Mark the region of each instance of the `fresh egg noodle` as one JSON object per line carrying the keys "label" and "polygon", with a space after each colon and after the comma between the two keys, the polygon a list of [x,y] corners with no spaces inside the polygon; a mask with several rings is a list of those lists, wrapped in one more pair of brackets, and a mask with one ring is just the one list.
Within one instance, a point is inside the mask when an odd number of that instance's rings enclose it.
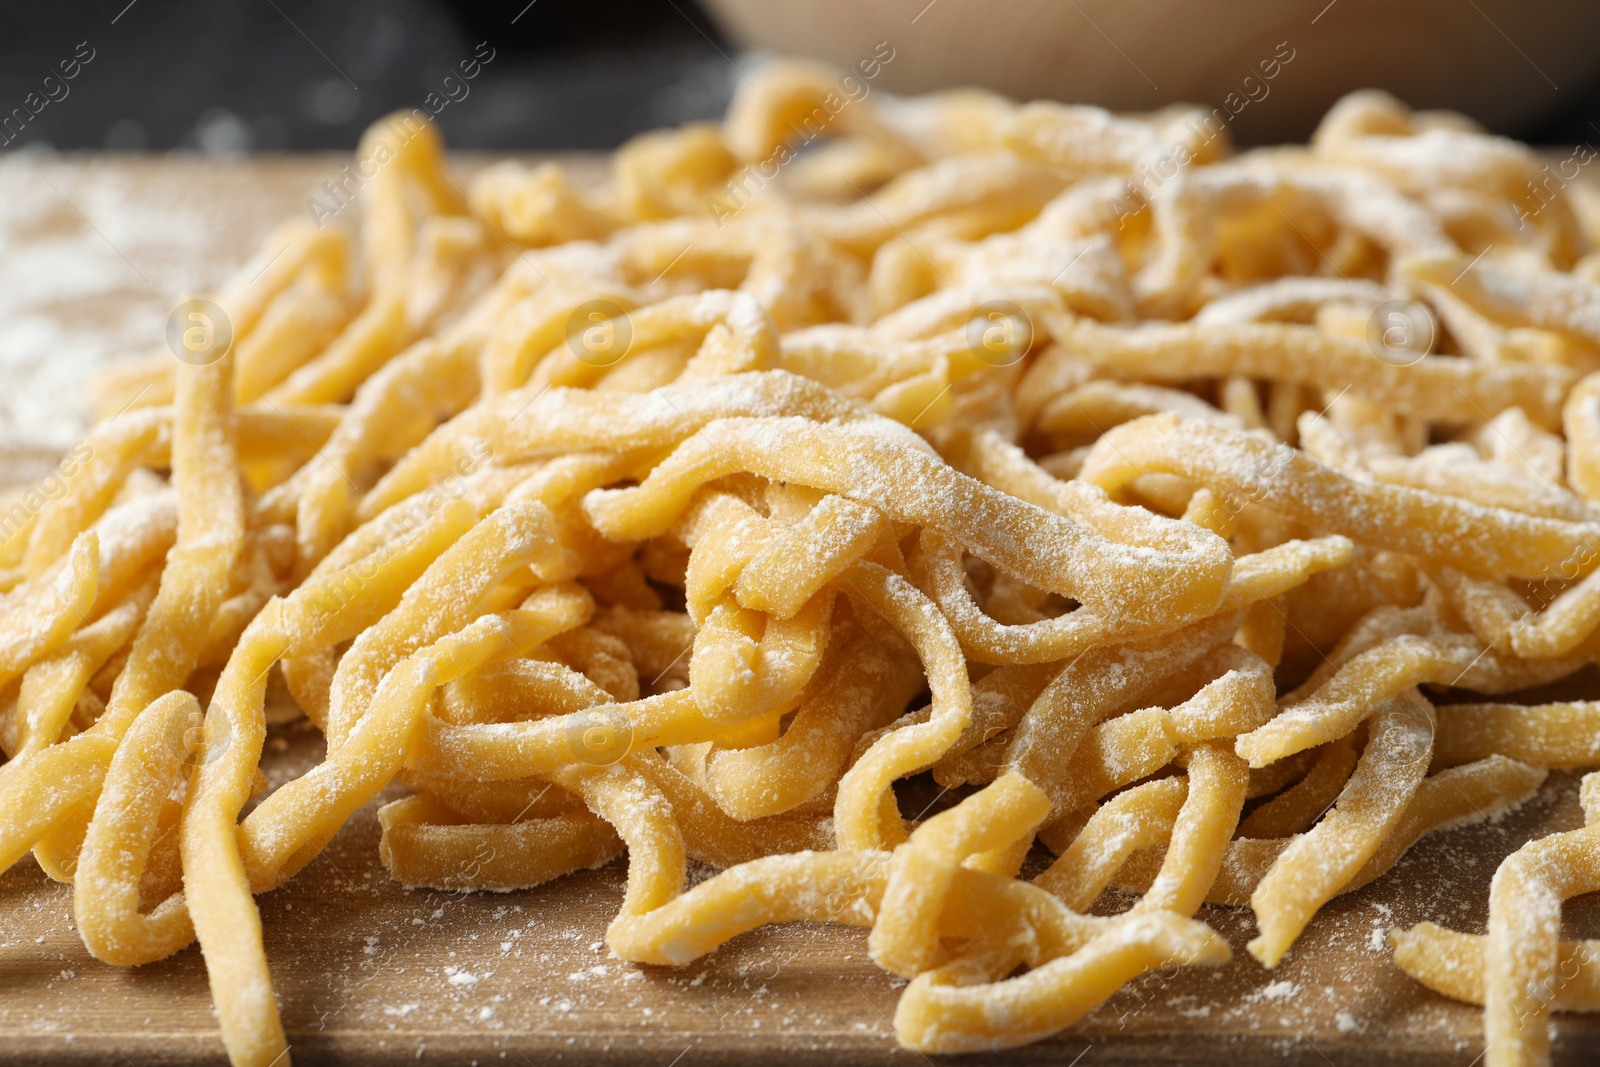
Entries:
{"label": "fresh egg noodle", "polygon": [[[1417,113],[1377,92],[1345,97],[1306,145],[1237,153],[1174,110],[1137,116],[967,92],[852,101],[850,122],[730,209],[727,191],[748,165],[773,158],[834,77],[809,64],[774,62],[741,90],[727,121],[644,135],[617,151],[612,181],[590,187],[553,165],[495,164],[457,187],[433,127],[397,116],[370,129],[360,234],[287,222],[214,298],[234,336],[221,358],[129,362],[100,383],[98,422],[49,493],[13,493],[0,543],[0,854],[72,883],[76,929],[97,959],[137,966],[199,942],[231,1062],[257,1067],[289,1062],[254,896],[294,878],[357,810],[398,781],[410,794],[380,809],[382,864],[407,887],[522,890],[627,855],[627,889],[606,941],[624,961],[680,967],[758,925],[795,920],[867,926],[870,958],[907,983],[894,1020],[900,1042],[924,1053],[1001,1050],[1061,1031],[1151,969],[1218,965],[1230,955],[1202,908],[1252,907],[1255,959],[1274,968],[1329,899],[1383,876],[1418,838],[1524,802],[1554,769],[1600,765],[1600,703],[1459,703],[1462,691],[1501,696],[1572,675],[1600,656],[1600,258],[1600,197],[1579,182],[1550,191],[1536,154],[1447,113]],[[1528,842],[1494,876],[1486,937],[1426,924],[1393,934],[1396,964],[1442,994],[1483,1004],[1490,1067],[1549,1063],[1549,1012],[1600,1009],[1594,949],[1558,941],[1561,900],[1600,889],[1600,778],[1583,784],[1587,827]],[[290,700],[327,738],[325,761],[262,795],[267,707]],[[896,785],[927,773],[945,793],[914,817]],[[690,859],[721,869],[686,891]]]}

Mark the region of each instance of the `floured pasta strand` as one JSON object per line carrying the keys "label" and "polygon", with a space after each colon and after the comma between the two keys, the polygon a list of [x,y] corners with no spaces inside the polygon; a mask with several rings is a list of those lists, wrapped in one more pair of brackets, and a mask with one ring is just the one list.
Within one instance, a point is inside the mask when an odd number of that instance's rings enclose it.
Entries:
{"label": "floured pasta strand", "polygon": [[623,846],[607,824],[585,811],[529,819],[509,824],[458,823],[455,815],[420,794],[389,803],[379,810],[381,824],[380,857],[392,877],[403,885],[456,891],[475,890],[501,891],[533,887],[576,870],[599,867],[615,858]]}
{"label": "floured pasta strand", "polygon": [[1559,423],[1562,399],[1576,376],[1567,368],[1510,364],[1487,365],[1429,355],[1403,366],[1379,357],[1365,342],[1329,335],[1309,326],[1273,323],[1111,327],[1080,318],[1052,326],[1062,357],[1087,359],[1112,377],[1161,382],[1198,377],[1237,376],[1303,384],[1334,392],[1348,386],[1359,395],[1406,410],[1430,422],[1465,423],[1516,405],[1543,426]]}
{"label": "floured pasta strand", "polygon": [[[1535,794],[1547,775],[1543,770],[1500,756],[1490,758],[1444,771],[1423,779],[1395,826],[1357,873],[1338,892],[1349,893],[1374,881],[1391,869],[1411,846],[1427,834],[1492,819],[1514,809]],[[1207,896],[1208,903],[1239,907],[1250,907],[1252,894],[1274,864],[1296,837],[1240,837],[1228,843],[1219,874]],[[1121,889],[1143,894],[1155,878],[1162,858],[1160,845],[1131,854],[1113,882]],[[1150,837],[1160,835],[1161,827],[1151,827]]]}
{"label": "floured pasta strand", "polygon": [[1302,753],[1316,757],[1308,772],[1291,786],[1264,802],[1242,821],[1239,830],[1241,837],[1259,839],[1286,837],[1306,831],[1331,807],[1347,783],[1357,764],[1356,737],[1353,732],[1317,748]]}
{"label": "floured pasta strand", "polygon": [[954,745],[972,719],[972,696],[965,663],[953,634],[933,603],[903,578],[876,564],[859,562],[840,578],[841,588],[866,610],[880,614],[913,646],[927,676],[932,699],[929,720],[880,736],[840,779],[835,806],[835,831],[841,848],[878,848],[898,842],[905,832],[897,811],[885,826],[884,808],[894,808],[891,787],[895,779],[932,765]]}
{"label": "floured pasta strand", "polygon": [[[690,656],[690,684],[696,689],[703,712],[730,723],[788,712],[814,674],[827,647],[834,594],[813,595],[778,618],[747,608],[727,594],[735,582],[744,583],[743,571],[759,552],[770,556],[769,541],[782,535],[783,523],[769,521],[733,494],[705,494],[682,524],[683,541],[692,549],[684,577],[687,608],[699,626]],[[821,562],[823,574],[842,572],[851,560]]]}
{"label": "floured pasta strand", "polygon": [[1386,176],[1408,192],[1421,188],[1422,163],[1435,183],[1449,187],[1485,188],[1516,196],[1526,195],[1525,181],[1539,170],[1533,154],[1524,147],[1506,139],[1488,136],[1478,124],[1464,116],[1443,112],[1413,112],[1395,97],[1374,89],[1349,93],[1325,114],[1310,143],[1315,155],[1357,164]]}
{"label": "floured pasta strand", "polygon": [[558,565],[564,549],[551,534],[549,510],[540,503],[505,506],[444,551],[404,594],[392,612],[365,630],[341,660],[331,694],[328,729],[331,744],[336,747],[354,728],[383,675],[410,650],[467,623],[479,600],[495,582],[529,563],[549,569]]}
{"label": "floured pasta strand", "polygon": [[1348,304],[1370,309],[1386,299],[1389,293],[1384,287],[1364,279],[1309,277],[1289,277],[1238,290],[1214,299],[1198,311],[1192,321],[1205,326],[1264,321],[1314,322],[1316,310],[1327,304]]}
{"label": "floured pasta strand", "polygon": [[356,512],[362,520],[434,484],[453,467],[471,458],[474,442],[484,442],[498,460],[582,451],[621,452],[672,446],[718,418],[799,415],[812,419],[845,421],[863,417],[856,407],[820,385],[784,371],[766,371],[684,386],[668,386],[644,395],[608,395],[586,390],[549,389],[529,396],[514,392],[471,408],[440,427],[385,474],[362,501]]}
{"label": "floured pasta strand", "polygon": [[6,763],[0,766],[0,779],[24,765],[26,757],[61,740],[73,712],[93,676],[114,656],[129,645],[156,593],[155,583],[148,583],[123,602],[80,630],[48,657],[37,662],[23,674],[15,705],[17,744]]}
{"label": "floured pasta strand", "polygon": [[1468,500],[1490,507],[1498,507],[1529,514],[1575,522],[1591,521],[1596,514],[1583,499],[1558,487],[1543,475],[1531,479],[1501,463],[1480,461],[1457,454],[1446,457],[1440,454],[1445,448],[1437,446],[1416,457],[1378,456],[1365,457],[1360,468],[1377,480]]}
{"label": "floured pasta strand", "polygon": [[1280,960],[1318,906],[1337,893],[1345,879],[1355,874],[1371,855],[1394,821],[1400,818],[1427,771],[1435,728],[1433,708],[1414,690],[1392,700],[1376,715],[1366,749],[1331,811],[1314,828],[1288,846],[1256,888],[1252,900],[1261,934],[1248,945],[1251,953],[1270,967]]}
{"label": "floured pasta strand", "polygon": [[[649,917],[652,961],[682,966],[739,934],[767,923],[800,920],[869,925],[878,910],[887,877],[889,853],[879,851],[831,850],[772,855],[732,867],[654,910]],[[940,922],[942,930],[955,937],[1017,947],[1023,959],[1039,963],[1068,954],[1090,942],[1106,926],[1106,920],[1074,914],[1052,896],[1016,880],[962,866],[955,870]]]}
{"label": "floured pasta strand", "polygon": [[[724,420],[699,432],[636,489],[592,493],[584,505],[590,520],[611,537],[633,539],[652,535],[699,484],[743,469],[774,480],[794,481],[870,503],[899,521],[942,528],[970,549],[1047,590],[1101,606],[1115,616],[1137,618],[1174,611],[1194,618],[1215,607],[1222,583],[1189,575],[1189,585],[1156,592],[1162,561],[1155,551],[1115,545],[951,470],[921,450],[902,443],[899,434],[849,433],[802,421]],[[1050,558],[1036,559],[986,531],[995,527],[1018,528],[1020,536],[1035,544],[1056,546]],[[938,497],[951,496],[953,509],[936,514],[905,487],[921,484],[935,485]],[[1088,575],[1103,566],[1127,578],[1120,597],[1094,586]]]}
{"label": "floured pasta strand", "polygon": [[1600,763],[1600,752],[1596,752],[1597,727],[1600,723],[1600,703],[1584,701],[1529,706],[1490,703],[1440,706],[1441,719],[1448,718],[1449,730],[1440,730],[1434,756],[1435,765],[1456,766],[1497,754],[1545,768],[1575,768]]}
{"label": "floured pasta strand", "polygon": [[869,636],[852,620],[841,623],[830,641],[830,661],[824,662],[782,736],[768,745],[710,750],[705,767],[705,786],[720,808],[736,818],[747,819],[780,813],[824,794],[837,780],[857,740],[902,708],[922,682],[922,676],[908,657]]}
{"label": "floured pasta strand", "polygon": [[[137,632],[124,669],[118,675],[105,712],[90,731],[38,752],[0,787],[0,798],[13,791],[26,796],[30,780],[62,783],[48,791],[49,802],[29,804],[27,812],[0,821],[6,844],[0,863],[8,867],[23,850],[39,841],[49,863],[63,873],[70,873],[82,838],[60,824],[79,805],[92,805],[116,745],[147,704],[181,684],[197,661],[210,619],[221,601],[226,579],[243,541],[242,503],[233,447],[230,365],[227,357],[206,367],[185,364],[178,372],[178,397],[173,446],[174,475],[179,485],[178,544],[161,576],[160,589]],[[90,551],[99,543],[85,533]]]}
{"label": "floured pasta strand", "polygon": [[[346,234],[336,228],[323,228],[299,219],[284,223],[269,234],[254,255],[241,266],[220,289],[210,296],[226,312],[236,345],[235,358],[253,361],[252,351],[261,335],[275,329],[273,312],[291,290],[303,285],[323,291],[344,286],[350,245]],[[175,394],[176,370],[163,352],[157,362],[136,364],[136,374],[127,378],[113,370],[98,384],[95,407],[102,418],[134,408],[170,404]],[[239,401],[252,400],[256,397],[239,395]]]}
{"label": "floured pasta strand", "polygon": [[1187,755],[1188,786],[1186,796],[1174,820],[1162,867],[1149,889],[1132,909],[1133,914],[1158,914],[1165,911],[1192,917],[1198,910],[1221,869],[1225,844],[1235,830],[1246,796],[1249,774],[1245,765],[1223,742],[1210,742],[1194,747]]}
{"label": "floured pasta strand", "polygon": [[1373,711],[1376,703],[1419,683],[1460,684],[1485,692],[1506,692],[1539,684],[1571,673],[1592,658],[1592,653],[1579,653],[1562,660],[1523,661],[1503,657],[1467,635],[1442,633],[1429,636],[1402,633],[1354,657],[1314,692],[1304,698],[1290,701],[1278,717],[1238,738],[1237,752],[1257,767],[1343,735]]}
{"label": "floured pasta strand", "polygon": [[912,1047],[934,1052],[957,1052],[1027,1043],[1061,1030],[1111,996],[1120,987],[1141,974],[1166,966],[1218,966],[1229,958],[1226,943],[1205,925],[1162,910],[1120,920],[1075,953],[1059,957],[1018,977],[1001,981],[989,980],[992,966],[971,977],[951,968],[925,971],[908,986],[895,1013],[895,1028]]}
{"label": "floured pasta strand", "polygon": [[1557,271],[1528,272],[1507,270],[1494,263],[1474,263],[1466,257],[1407,260],[1402,268],[1420,282],[1448,286],[1482,313],[1508,326],[1525,326],[1568,333],[1590,345],[1600,344],[1600,286]]}
{"label": "floured pasta strand", "polygon": [[[946,776],[961,780],[979,780],[980,775],[972,772],[965,757],[978,748],[987,749],[978,762],[998,774],[999,757],[995,754],[1010,741],[1007,732],[1018,723],[1059,670],[1054,664],[1018,664],[991,671],[972,685],[973,714],[968,724],[932,770],[936,780]],[[927,721],[933,712],[932,705],[902,715],[883,729],[866,733],[857,742],[851,760],[859,758],[884,733]]]}
{"label": "floured pasta strand", "polygon": [[1055,894],[1074,910],[1087,911],[1133,854],[1139,850],[1162,844],[1170,837],[1189,789],[1186,777],[1172,777],[1138,785],[1119,793],[1099,806],[1050,868],[1034,879],[1034,884]]}
{"label": "floured pasta strand", "polygon": [[534,595],[517,610],[497,616],[484,616],[455,635],[441,639],[403,662],[407,670],[396,676],[402,665],[392,668],[373,696],[372,708],[351,733],[347,744],[310,772],[279,789],[252,812],[240,827],[241,858],[253,885],[267,887],[281,883],[316,855],[354,810],[376,795],[400,768],[400,760],[435,689],[478,667],[485,660],[531,648],[573,625],[588,605],[578,598],[551,590],[554,595]]}
{"label": "floured pasta strand", "polygon": [[[1091,609],[1080,608],[1056,617],[1015,624],[999,623],[986,615],[965,586],[956,545],[934,531],[925,531],[919,549],[909,561],[913,577],[938,601],[970,658],[985,663],[1037,663],[1064,660],[1107,640],[1114,633],[1128,638],[1169,628],[1175,619],[1143,627],[1119,626]],[[1281,545],[1237,560],[1222,604],[1226,610],[1261,602],[1303,583],[1314,574],[1343,565],[1352,557],[1351,545],[1345,538],[1335,537]]]}
{"label": "floured pasta strand", "polygon": [[792,617],[828,582],[840,574],[857,559],[865,556],[882,536],[893,531],[882,512],[845,496],[828,495],[740,570],[734,593],[743,607],[767,612],[779,619]]}
{"label": "floured pasta strand", "polygon": [[1529,659],[1545,659],[1567,655],[1590,639],[1600,622],[1600,581],[1586,575],[1580,582],[1560,591],[1541,611],[1536,611],[1527,601],[1505,586],[1445,568],[1438,571],[1434,581],[1480,639]]}
{"label": "floured pasta strand", "polygon": [[1462,967],[1481,966],[1481,980],[1463,976],[1447,986],[1468,995],[1477,992],[1484,1006],[1486,1058],[1496,1066],[1549,1062],[1550,1035],[1546,1023],[1558,986],[1568,983],[1567,974],[1581,981],[1564,1004],[1581,1010],[1589,1005],[1585,992],[1587,974],[1580,960],[1586,946],[1568,946],[1564,955],[1570,970],[1558,976],[1560,905],[1566,898],[1595,890],[1600,885],[1594,863],[1595,820],[1600,817],[1600,777],[1585,775],[1581,789],[1585,828],[1532,840],[1500,864],[1491,887],[1488,936],[1468,943],[1431,924],[1394,935],[1397,962],[1406,959],[1426,975],[1437,958]]}
{"label": "floured pasta strand", "polygon": [[15,679],[35,663],[67,642],[86,620],[100,593],[101,552],[98,534],[90,529],[75,537],[65,559],[57,566],[13,590],[2,610],[5,615],[3,623],[10,632],[19,635],[0,656],[0,680],[9,681]]}
{"label": "floured pasta strand", "polygon": [[193,696],[179,689],[157,700],[136,720],[110,762],[94,816],[89,825],[75,875],[74,918],[86,946],[100,960],[125,965],[138,965],[167,957],[193,941],[194,931],[181,892],[163,899],[147,914],[140,911],[141,883],[146,871],[160,812],[190,755],[184,734],[199,720],[202,711]]}
{"label": "floured pasta strand", "polygon": [[1571,486],[1588,500],[1600,499],[1600,465],[1595,462],[1596,448],[1600,446],[1600,375],[1592,374],[1582,379],[1569,393],[1563,409],[1563,429],[1566,440],[1566,477]]}
{"label": "floured pasta strand", "polygon": [[690,858],[725,868],[775,852],[795,852],[817,850],[832,844],[832,834],[825,817],[817,813],[796,812],[739,821],[727,815],[695,782],[665,761],[660,755],[641,751],[634,765],[672,805],[684,837],[685,849]]}
{"label": "floured pasta strand", "polygon": [[19,562],[30,576],[37,576],[64,552],[73,539],[103,514],[132,471],[142,466],[147,457],[151,457],[164,430],[170,434],[170,422],[153,413],[135,412],[119,423],[115,420],[91,433],[85,442],[89,458],[66,477],[66,489],[55,500],[46,500],[12,539],[19,541],[26,532],[25,552]]}
{"label": "floured pasta strand", "polygon": [[[1154,687],[1162,676],[1184,668],[1219,644],[1238,624],[1235,616],[1200,622],[1159,641],[1093,650],[1069,663],[1040,694],[1023,717],[1002,757],[1006,766],[1018,769],[1031,781],[1052,793],[1052,815],[1064,814],[1078,806],[1070,800],[1092,801],[1095,796],[1080,796],[1088,787],[1067,777],[1067,762],[1072,759],[1086,733],[1121,703],[1138,699],[1141,691]],[[1164,715],[1154,715],[1158,745],[1173,743]]]}
{"label": "floured pasta strand", "polygon": [[1099,108],[1034,102],[1017,109],[1000,132],[1006,143],[1020,153],[1047,161],[1053,167],[1068,171],[1132,174],[1138,165],[1153,163],[1166,154],[1179,155],[1205,163],[1226,154],[1228,142],[1215,140],[1193,121],[1196,116],[1194,109],[1180,107],[1146,116],[1119,116]]}
{"label": "floured pasta strand", "polygon": [[[1416,980],[1447,997],[1481,1006],[1486,1001],[1484,980],[1486,935],[1467,934],[1447,929],[1428,921],[1407,929],[1390,931],[1389,938],[1396,965]],[[1595,966],[1600,947],[1593,939],[1580,941],[1560,941],[1555,969],[1558,979],[1550,984],[1550,1010],[1586,1012],[1600,1010],[1600,967]]]}
{"label": "floured pasta strand", "polygon": [[1151,470],[1174,473],[1244,499],[1256,498],[1264,506],[1345,535],[1358,543],[1431,557],[1471,573],[1534,577],[1558,572],[1573,559],[1583,559],[1587,547],[1600,533],[1593,521],[1578,523],[1527,516],[1404,487],[1357,483],[1283,446],[1276,448],[1243,434],[1166,415],[1153,415],[1113,429],[1096,445],[1081,476],[1110,491]]}
{"label": "floured pasta strand", "polygon": [[931,818],[894,850],[882,901],[868,943],[873,960],[890,972],[913,977],[925,970],[939,953],[939,916],[957,866],[975,854],[1004,847],[1022,835],[1030,835],[1049,812],[1049,797],[1014,771],[954,807]]}

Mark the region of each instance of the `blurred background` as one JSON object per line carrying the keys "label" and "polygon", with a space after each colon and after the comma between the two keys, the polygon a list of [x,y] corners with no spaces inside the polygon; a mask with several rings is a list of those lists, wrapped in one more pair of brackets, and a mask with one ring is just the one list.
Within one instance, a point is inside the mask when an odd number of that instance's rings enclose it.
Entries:
{"label": "blurred background", "polygon": [[[1387,87],[1417,106],[1455,106],[1500,132],[1541,144],[1600,140],[1600,5],[1586,0],[961,0],[478,0],[107,0],[90,3],[4,0],[0,5],[0,151],[101,149],[154,152],[184,149],[214,154],[349,149],[366,123],[395,108],[421,105],[464,60],[488,60],[438,117],[451,147],[482,150],[608,148],[645,129],[720,115],[746,68],[763,50],[812,55],[849,65],[886,40],[895,51],[880,84],[899,92],[978,83],[1021,97],[1048,96],[1138,110],[1180,100],[1227,107],[1228,94],[1245,101],[1232,128],[1241,143],[1304,138],[1328,104],[1350,88]],[[1294,58],[1268,83],[1257,68],[1286,51]],[[63,82],[58,74],[77,59],[77,76]]]}

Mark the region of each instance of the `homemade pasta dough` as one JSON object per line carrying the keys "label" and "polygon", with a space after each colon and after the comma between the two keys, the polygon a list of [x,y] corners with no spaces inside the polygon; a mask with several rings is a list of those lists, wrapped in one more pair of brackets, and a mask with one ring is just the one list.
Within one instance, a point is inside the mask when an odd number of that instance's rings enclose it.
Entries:
{"label": "homemade pasta dough", "polygon": [[[355,812],[397,781],[405,795],[380,809],[382,864],[405,886],[519,890],[627,856],[627,890],[606,942],[623,961],[677,967],[762,924],[796,920],[864,925],[872,960],[907,981],[894,1021],[901,1042],[926,1054],[1007,1048],[1063,1030],[1143,972],[1226,960],[1204,906],[1252,907],[1259,965],[1274,968],[1329,899],[1381,877],[1424,834],[1501,812],[1536,793],[1550,768],[1600,766],[1600,703],[1518,704],[1510,694],[1588,669],[1600,645],[1600,197],[1466,120],[1361,92],[1335,105],[1308,146],[1234,153],[1215,115],[1188,107],[1135,116],[965,92],[842,101],[836,71],[774,62],[741,90],[726,121],[645,135],[619,149],[609,184],[582,188],[554,165],[496,164],[458,187],[430,122],[400,113],[365,135],[360,230],[287,222],[211,301],[231,339],[116,367],[96,396],[103,417],[47,485],[15,491],[0,509],[0,865],[32,853],[49,876],[73,883],[76,929],[97,959],[136,966],[200,942],[228,1055],[240,1067],[288,1063],[255,897],[296,876]],[[1498,870],[1486,938],[1426,924],[1393,934],[1398,966],[1448,996],[1484,1003],[1490,1067],[1549,1062],[1548,1012],[1600,1009],[1600,972],[1587,945],[1559,942],[1560,901],[1600,888],[1600,779],[1582,791],[1589,826],[1527,843]],[[326,761],[262,796],[267,710],[289,701],[326,736]],[[942,786],[941,801],[910,819],[896,788],[920,774]],[[686,890],[690,859],[721,870]]]}

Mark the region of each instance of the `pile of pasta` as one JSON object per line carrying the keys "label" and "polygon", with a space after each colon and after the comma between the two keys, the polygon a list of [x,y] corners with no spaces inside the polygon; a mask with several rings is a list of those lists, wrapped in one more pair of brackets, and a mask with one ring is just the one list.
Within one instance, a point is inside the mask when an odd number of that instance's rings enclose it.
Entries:
{"label": "pile of pasta", "polygon": [[[1536,794],[1549,769],[1600,765],[1600,703],[1484,703],[1575,674],[1600,653],[1600,199],[1519,145],[1373,92],[1344,98],[1305,145],[1234,153],[1214,116],[1190,107],[1132,116],[969,91],[837,103],[837,72],[779,61],[742,86],[725,121],[644,135],[618,150],[607,183],[578,182],[555,165],[497,164],[456,185],[432,125],[400,114],[365,135],[360,230],[289,222],[213,298],[233,328],[226,352],[119,364],[97,395],[103,418],[59,471],[60,491],[14,494],[1,547],[0,869],[31,852],[52,877],[73,882],[76,929],[97,959],[136,966],[200,942],[227,1052],[237,1066],[288,1062],[255,900],[309,865],[351,815],[397,781],[409,792],[381,808],[381,862],[407,887],[526,888],[626,855],[627,890],[606,942],[623,961],[678,967],[763,924],[801,920],[866,926],[872,960],[907,980],[893,1023],[901,1042],[926,1053],[1005,1048],[1059,1032],[1150,969],[1223,963],[1228,944],[1196,916],[1204,904],[1254,909],[1250,954],[1273,968],[1329,899],[1379,878],[1423,835],[1502,812]],[[1494,877],[1486,938],[1426,924],[1394,935],[1397,965],[1447,996],[1483,1003],[1489,1065],[1548,1063],[1550,1011],[1600,1008],[1600,966],[1587,945],[1558,942],[1561,899],[1600,889],[1600,840],[1593,826],[1528,842]],[[285,693],[326,738],[326,760],[268,792],[259,767],[274,693]],[[1419,347],[1390,338],[1393,301],[1432,339]],[[940,801],[913,812],[905,780],[932,775]],[[690,859],[721,870],[686,890]]]}

